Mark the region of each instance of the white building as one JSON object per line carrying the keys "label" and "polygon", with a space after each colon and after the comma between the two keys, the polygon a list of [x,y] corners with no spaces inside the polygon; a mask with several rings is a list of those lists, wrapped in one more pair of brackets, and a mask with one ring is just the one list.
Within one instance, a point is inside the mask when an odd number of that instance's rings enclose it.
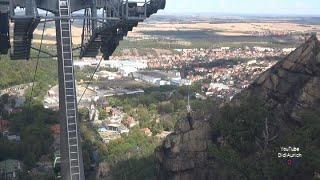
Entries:
{"label": "white building", "polygon": [[261,47],[255,46],[254,49],[259,52],[267,52],[265,51],[271,52],[275,50],[273,48],[265,47]]}
{"label": "white building", "polygon": [[126,77],[130,75],[130,74],[138,71],[139,70],[135,67],[128,66],[124,66],[124,67],[119,68],[119,73],[120,71],[121,75]]}
{"label": "white building", "polygon": [[190,83],[188,82],[181,78],[180,73],[181,72],[175,71],[171,71],[167,72],[155,70],[153,71],[141,71],[135,72],[134,71],[133,76],[136,80],[140,80],[148,83],[162,86],[165,85],[176,85],[178,86],[188,84]]}
{"label": "white building", "polygon": [[285,53],[290,53],[296,49],[294,48],[284,48],[281,50]]}
{"label": "white building", "polygon": [[20,142],[21,140],[20,136],[18,135],[8,135],[7,137],[8,141],[15,142]]}
{"label": "white building", "polygon": [[221,83],[211,83],[210,85],[210,89],[215,89],[219,91],[224,90],[229,90],[230,89],[229,86],[226,85]]}
{"label": "white building", "polygon": [[158,83],[162,80],[161,79],[160,77],[155,77],[148,75],[138,72],[134,72],[136,73],[133,73],[133,77],[137,79],[139,79],[148,83],[155,84],[160,84]]}
{"label": "white building", "polygon": [[120,123],[115,123],[113,124],[106,124],[105,127],[107,131],[108,133],[108,131],[111,132],[123,134],[125,133],[129,133],[129,129],[122,124]]}

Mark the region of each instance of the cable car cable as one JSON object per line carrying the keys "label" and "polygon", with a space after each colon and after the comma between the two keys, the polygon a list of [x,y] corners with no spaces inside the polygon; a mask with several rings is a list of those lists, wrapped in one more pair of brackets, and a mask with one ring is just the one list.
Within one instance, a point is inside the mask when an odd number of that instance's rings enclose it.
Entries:
{"label": "cable car cable", "polygon": [[[29,112],[27,116],[30,114],[31,114],[31,103],[34,90],[34,87],[37,73],[39,64],[40,56],[43,43],[45,28],[46,30],[46,20],[43,25],[42,33],[40,42],[40,46],[38,50],[37,60],[36,61],[36,65],[33,78],[32,84],[31,93],[29,97],[28,110]],[[48,10],[46,13],[46,18],[48,15]]]}
{"label": "cable car cable", "polygon": [[103,62],[103,58],[102,56],[97,66],[96,67],[95,71],[93,73],[90,78],[90,80],[82,94],[78,102],[79,105],[83,97],[86,92],[86,91],[88,88],[90,86],[95,74],[100,67],[102,60]]}

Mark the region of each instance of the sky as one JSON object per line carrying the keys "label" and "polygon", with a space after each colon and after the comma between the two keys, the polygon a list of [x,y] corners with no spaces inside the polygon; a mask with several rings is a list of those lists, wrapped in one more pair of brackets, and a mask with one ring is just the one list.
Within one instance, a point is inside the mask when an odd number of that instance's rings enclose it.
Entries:
{"label": "sky", "polygon": [[166,9],[161,14],[175,14],[186,13],[190,14],[195,13],[226,14],[241,14],[264,15],[315,15],[320,16],[320,0],[167,0]]}

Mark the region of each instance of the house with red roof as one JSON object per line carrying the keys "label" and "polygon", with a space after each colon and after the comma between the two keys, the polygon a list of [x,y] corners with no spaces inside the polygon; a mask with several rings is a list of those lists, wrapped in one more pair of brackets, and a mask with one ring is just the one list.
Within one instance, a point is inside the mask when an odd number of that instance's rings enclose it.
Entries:
{"label": "house with red roof", "polygon": [[58,124],[51,126],[51,131],[53,134],[54,135],[59,135],[60,133],[60,125]]}

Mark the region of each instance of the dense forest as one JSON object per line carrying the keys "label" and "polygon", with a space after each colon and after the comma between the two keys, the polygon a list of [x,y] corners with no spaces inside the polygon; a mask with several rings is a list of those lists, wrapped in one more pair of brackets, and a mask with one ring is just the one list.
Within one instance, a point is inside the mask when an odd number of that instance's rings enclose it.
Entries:
{"label": "dense forest", "polygon": [[[0,89],[19,84],[28,83],[33,81],[34,74],[36,66],[36,60],[32,60],[26,61],[27,60],[16,61],[10,60],[5,56],[1,56],[0,65],[1,69],[0,74]],[[43,82],[50,82],[57,81],[57,61],[51,60],[40,60],[38,65],[38,69],[36,79],[36,81]]]}
{"label": "dense forest", "polygon": [[[221,119],[215,122],[213,133],[213,143],[210,147],[210,151],[217,161],[213,169],[217,169],[215,176],[236,179],[313,179],[316,175],[313,171],[320,168],[320,142],[318,136],[320,133],[320,113],[319,109],[298,112],[304,124],[302,128],[297,128],[291,133],[283,133],[279,132],[279,127],[283,128],[284,125],[276,117],[278,112],[270,111],[258,98],[252,97],[248,97],[241,100],[240,106],[233,106],[227,105],[222,108]],[[278,155],[281,151],[280,147],[290,147],[288,146],[297,147],[301,150],[298,152],[302,154],[302,158],[278,158]]]}
{"label": "dense forest", "polygon": [[[7,140],[7,138],[0,133],[0,161],[8,159],[15,159],[19,160],[23,162],[25,168],[21,175],[21,179],[32,179],[26,172],[34,168],[42,156],[48,156],[51,160],[53,137],[50,129],[52,125],[56,124],[59,122],[57,118],[58,116],[57,112],[52,111],[44,108],[40,102],[33,101],[32,103],[28,103],[23,107],[21,112],[10,114],[7,113],[4,107],[7,106],[10,100],[8,95],[4,95],[0,97],[0,114],[3,114],[2,118],[5,118],[9,123],[9,131],[11,135],[18,135],[22,138],[20,142],[14,142]],[[49,177],[44,177],[45,180]]]}

